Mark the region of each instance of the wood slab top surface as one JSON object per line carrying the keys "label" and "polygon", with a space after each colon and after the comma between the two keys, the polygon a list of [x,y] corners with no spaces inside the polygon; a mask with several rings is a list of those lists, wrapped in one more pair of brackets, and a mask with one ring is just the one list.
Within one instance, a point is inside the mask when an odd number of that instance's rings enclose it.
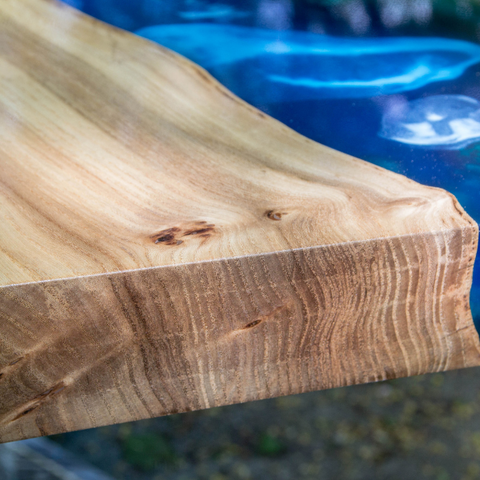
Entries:
{"label": "wood slab top surface", "polygon": [[218,259],[285,250],[461,228],[473,224],[453,196],[441,190],[422,186],[404,177],[353,158],[308,140],[234,96],[201,68],[169,50],[95,20],[61,3],[44,0],[2,0],[0,7],[0,155],[2,172],[0,182],[0,286]]}

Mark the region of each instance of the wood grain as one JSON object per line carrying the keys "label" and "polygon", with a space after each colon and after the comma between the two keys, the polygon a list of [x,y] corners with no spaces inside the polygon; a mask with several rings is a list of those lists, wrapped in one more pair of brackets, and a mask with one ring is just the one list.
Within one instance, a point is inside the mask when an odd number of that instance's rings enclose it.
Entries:
{"label": "wood grain", "polygon": [[480,364],[480,345],[471,318],[468,299],[479,229],[450,193],[425,186],[310,141],[237,98],[196,65],[166,49],[92,19],[58,2],[43,0],[1,0],[0,13],[0,442],[251,400]]}

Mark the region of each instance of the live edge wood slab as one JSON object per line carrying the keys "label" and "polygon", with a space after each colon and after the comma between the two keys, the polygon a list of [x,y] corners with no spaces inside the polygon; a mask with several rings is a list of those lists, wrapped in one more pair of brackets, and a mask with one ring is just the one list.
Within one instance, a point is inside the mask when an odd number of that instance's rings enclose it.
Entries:
{"label": "live edge wood slab", "polygon": [[0,438],[3,442],[245,401],[480,364],[480,347],[469,309],[469,294],[478,233],[477,226],[452,196],[312,142],[235,97],[198,66],[164,48],[94,20],[62,4],[44,0],[0,0]]}

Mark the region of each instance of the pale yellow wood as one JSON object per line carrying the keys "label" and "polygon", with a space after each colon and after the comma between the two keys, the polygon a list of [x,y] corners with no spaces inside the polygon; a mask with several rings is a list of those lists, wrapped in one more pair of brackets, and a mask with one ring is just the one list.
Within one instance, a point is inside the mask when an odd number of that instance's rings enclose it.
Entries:
{"label": "pale yellow wood", "polygon": [[480,347],[469,310],[468,298],[479,229],[450,193],[429,187],[312,142],[235,97],[198,66],[157,45],[94,20],[62,4],[45,0],[0,0],[0,440],[5,441],[279,395],[479,364]]}

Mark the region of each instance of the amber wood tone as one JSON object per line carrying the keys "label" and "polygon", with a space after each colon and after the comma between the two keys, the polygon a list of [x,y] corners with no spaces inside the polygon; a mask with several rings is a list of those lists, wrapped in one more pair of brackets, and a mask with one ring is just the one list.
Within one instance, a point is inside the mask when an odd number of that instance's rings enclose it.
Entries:
{"label": "amber wood tone", "polygon": [[170,51],[85,16],[60,3],[44,0],[1,0],[0,7],[0,438],[3,442],[233,403],[480,364],[480,345],[470,315],[469,294],[479,229],[453,196],[314,143],[235,97],[202,69]]}

